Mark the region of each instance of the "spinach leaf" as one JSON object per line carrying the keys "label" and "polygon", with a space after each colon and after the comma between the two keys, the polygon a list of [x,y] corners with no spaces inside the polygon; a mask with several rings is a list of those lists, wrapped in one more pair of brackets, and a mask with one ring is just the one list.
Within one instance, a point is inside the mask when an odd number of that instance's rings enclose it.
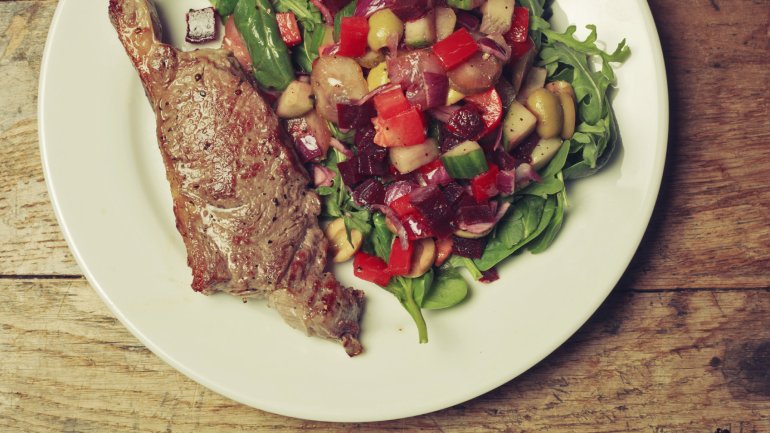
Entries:
{"label": "spinach leaf", "polygon": [[392,243],[394,236],[386,226],[386,217],[381,213],[377,212],[372,216],[373,228],[370,236],[366,237],[366,245],[370,252],[372,252],[377,256],[387,262],[389,258]]}
{"label": "spinach leaf", "polygon": [[528,195],[514,204],[507,217],[500,222],[493,238],[489,240],[482,257],[474,260],[475,265],[482,271],[486,271],[525,246],[543,232],[548,226],[556,210],[557,204],[554,196],[550,196],[546,199],[536,196]]}
{"label": "spinach leaf", "polygon": [[444,309],[456,305],[465,299],[468,293],[469,287],[465,280],[456,268],[448,267],[442,267],[437,272],[431,288],[426,297],[420,303],[422,308],[430,310]]}
{"label": "spinach leaf", "polygon": [[[562,226],[566,204],[566,190],[562,189],[556,196],[556,207],[554,214],[545,230],[528,246],[528,250],[534,254],[540,253],[546,250],[551,245]],[[559,175],[561,178],[561,173]]]}
{"label": "spinach leaf", "polygon": [[385,289],[394,295],[411,316],[417,327],[419,343],[428,343],[427,325],[426,324],[420,308],[414,298],[413,279],[401,277],[393,277]]}
{"label": "spinach leaf", "polygon": [[446,264],[441,267],[444,268],[466,268],[469,272],[473,279],[477,280],[481,279],[483,275],[472,259],[456,255],[451,255]]}
{"label": "spinach leaf", "polygon": [[222,16],[222,23],[227,16],[232,14],[235,9],[235,5],[238,4],[238,0],[208,0],[217,12],[221,18]]}
{"label": "spinach leaf", "polygon": [[434,283],[434,272],[432,268],[428,272],[423,275],[419,277],[411,278],[411,284],[412,284],[414,300],[418,306],[422,307],[426,294],[432,292],[432,287]]}

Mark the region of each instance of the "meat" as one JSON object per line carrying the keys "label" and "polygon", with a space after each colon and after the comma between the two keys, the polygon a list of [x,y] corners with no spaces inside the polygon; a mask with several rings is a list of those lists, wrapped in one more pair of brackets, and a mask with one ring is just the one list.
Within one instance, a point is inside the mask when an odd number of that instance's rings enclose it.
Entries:
{"label": "meat", "polygon": [[359,323],[364,301],[362,292],[341,286],[331,274],[324,272],[327,262],[327,242],[316,221],[321,208],[318,196],[307,188],[309,179],[281,130],[276,117],[231,53],[222,49],[183,52],[159,41],[160,28],[154,7],[146,0],[109,0],[109,16],[126,51],[138,72],[149,100],[156,114],[158,140],[172,194],[176,226],[184,241],[193,275],[192,289],[205,294],[224,292],[244,298],[264,297],[290,325],[312,335],[339,341],[351,357],[363,351],[359,339]]}

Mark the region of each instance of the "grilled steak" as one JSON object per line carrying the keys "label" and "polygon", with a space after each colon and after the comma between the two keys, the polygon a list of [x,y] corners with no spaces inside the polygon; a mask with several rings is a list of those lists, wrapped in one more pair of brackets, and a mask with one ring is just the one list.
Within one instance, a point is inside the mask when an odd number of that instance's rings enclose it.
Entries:
{"label": "grilled steak", "polygon": [[138,72],[149,100],[156,114],[158,139],[172,193],[177,228],[185,243],[193,276],[192,289],[205,294],[226,292],[239,297],[265,297],[290,325],[312,335],[340,341],[351,356],[361,353],[362,347],[358,340],[359,320],[363,306],[363,293],[340,285],[332,275],[324,272],[327,261],[327,242],[316,221],[321,208],[318,196],[307,188],[309,179],[281,130],[276,117],[230,52],[220,49],[183,52],[159,41],[160,29],[154,7],[146,0],[109,0],[109,15],[121,41]]}

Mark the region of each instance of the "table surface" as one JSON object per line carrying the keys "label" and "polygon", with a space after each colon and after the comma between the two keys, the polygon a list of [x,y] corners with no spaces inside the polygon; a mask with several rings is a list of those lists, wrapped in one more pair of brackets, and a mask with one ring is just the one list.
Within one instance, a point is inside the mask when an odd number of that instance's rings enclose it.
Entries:
{"label": "table surface", "polygon": [[661,193],[648,231],[629,269],[603,306],[565,345],[524,375],[474,400],[434,413],[407,419],[371,424],[325,424],[282,417],[235,403],[189,380],[153,355],[117,321],[80,273],[61,234],[46,192],[38,148],[36,105],[41,53],[57,0],[0,0],[0,257],[0,431],[292,431],[301,430],[372,431],[411,429],[427,431],[667,432],[770,432],[770,55],[770,0],[650,0],[666,57],[671,105],[669,152]]}

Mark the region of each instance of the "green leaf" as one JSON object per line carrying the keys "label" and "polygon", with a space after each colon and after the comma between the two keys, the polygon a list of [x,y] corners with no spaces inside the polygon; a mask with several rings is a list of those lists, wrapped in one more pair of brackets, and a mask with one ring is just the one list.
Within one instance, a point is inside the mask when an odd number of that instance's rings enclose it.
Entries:
{"label": "green leaf", "polygon": [[514,204],[513,210],[509,212],[509,216],[501,221],[496,231],[496,236],[489,240],[482,257],[473,261],[479,269],[485,271],[491,268],[500,262],[518,251],[542,233],[548,226],[556,210],[557,204],[554,196],[549,196],[547,200],[536,196],[527,196]]}
{"label": "green leaf", "polygon": [[357,1],[354,0],[350,3],[338,11],[334,19],[334,38],[335,42],[339,41],[340,29],[341,22],[342,18],[347,17],[353,16],[356,8]]}
{"label": "green leaf", "polygon": [[387,262],[390,255],[391,246],[394,236],[386,226],[386,219],[384,215],[378,212],[373,215],[373,230],[371,234],[367,239],[369,239],[374,253],[379,257]]}
{"label": "green leaf", "polygon": [[323,24],[323,20],[319,9],[306,0],[273,0],[273,3],[277,12],[285,13],[288,12],[293,12],[296,18],[303,28],[310,31],[314,30],[315,26]]}
{"label": "green leaf", "polygon": [[401,277],[393,277],[385,289],[394,295],[411,316],[417,327],[419,340],[420,344],[428,342],[427,326],[420,308],[415,301],[414,298],[412,279]]}
{"label": "green leaf", "polygon": [[567,199],[566,198],[566,190],[563,190],[556,195],[556,209],[554,214],[546,229],[528,246],[529,251],[535,254],[543,252],[552,244],[556,237],[562,226]]}
{"label": "green leaf", "polygon": [[433,310],[449,308],[458,304],[466,298],[469,290],[468,284],[456,268],[450,268],[442,267],[436,274],[431,290],[423,300],[421,306],[425,309]]}
{"label": "green leaf", "polygon": [[350,144],[354,144],[355,133],[355,129],[352,129],[346,132],[342,132],[337,126],[337,125],[330,121],[327,121],[328,126],[331,133],[333,137],[344,143]]}
{"label": "green leaf", "polygon": [[422,307],[423,302],[426,294],[431,293],[434,280],[434,272],[432,267],[428,272],[421,276],[412,279],[413,296],[415,301],[418,306]]}
{"label": "green leaf", "polygon": [[232,14],[236,6],[238,0],[209,0],[212,5],[223,19]]}
{"label": "green leaf", "polygon": [[482,274],[481,272],[472,259],[456,255],[451,255],[445,264],[441,268],[464,268],[468,270],[471,275],[473,279],[478,280],[482,278]]}
{"label": "green leaf", "polygon": [[303,38],[302,43],[293,50],[292,57],[295,64],[306,73],[312,73],[312,64],[319,55],[319,49],[323,40],[327,29],[323,26],[318,26],[310,30],[306,27],[303,27]]}

